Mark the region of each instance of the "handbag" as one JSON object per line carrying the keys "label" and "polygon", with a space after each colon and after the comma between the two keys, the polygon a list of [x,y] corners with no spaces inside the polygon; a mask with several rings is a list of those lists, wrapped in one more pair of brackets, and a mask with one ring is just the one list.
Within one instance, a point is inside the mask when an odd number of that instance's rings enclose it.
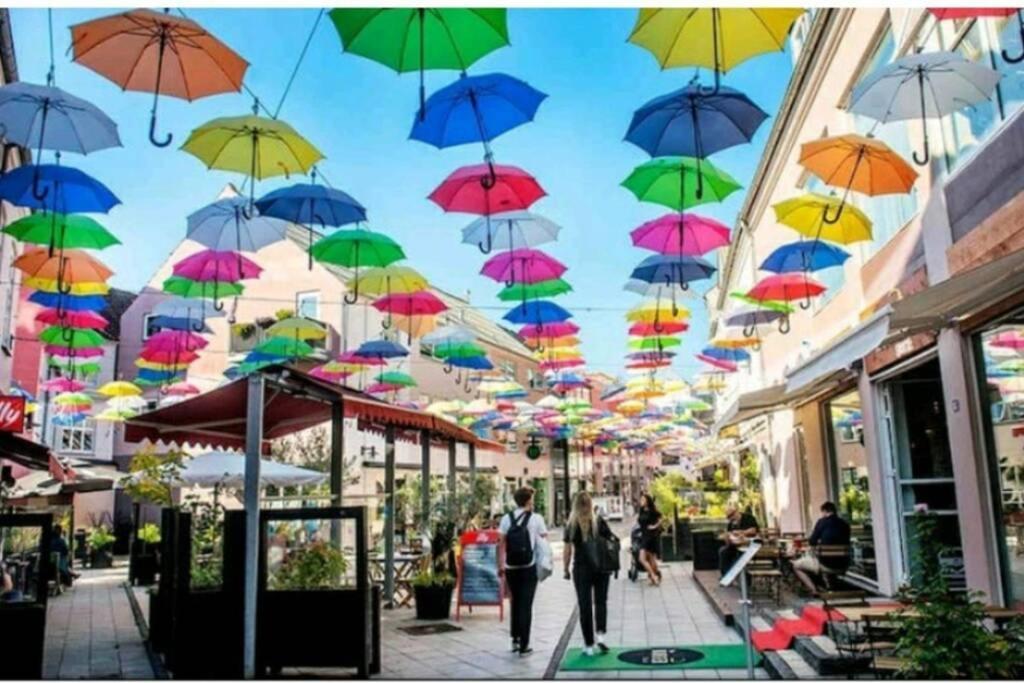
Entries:
{"label": "handbag", "polygon": [[620,569],[621,541],[610,529],[604,519],[600,518],[598,523],[599,531],[594,539],[594,560],[593,565],[598,572],[617,575]]}
{"label": "handbag", "polygon": [[538,539],[534,549],[534,558],[538,581],[542,582],[550,576],[553,572],[553,555],[552,550],[546,538],[542,537]]}

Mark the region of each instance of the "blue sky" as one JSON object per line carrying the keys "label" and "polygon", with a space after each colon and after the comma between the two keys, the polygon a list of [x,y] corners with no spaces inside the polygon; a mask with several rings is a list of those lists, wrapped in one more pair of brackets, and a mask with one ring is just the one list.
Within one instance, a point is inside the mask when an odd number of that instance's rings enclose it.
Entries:
{"label": "blue sky", "polygon": [[[694,73],[689,68],[661,71],[651,54],[625,41],[637,15],[634,9],[510,9],[510,45],[481,59],[470,73],[506,72],[549,94],[532,123],[509,132],[492,143],[497,161],[522,167],[537,177],[549,194],[531,208],[563,226],[560,241],[543,247],[566,264],[574,292],[557,300],[575,313],[589,368],[614,374],[622,369],[626,344],[625,310],[640,299],[621,289],[634,265],[650,253],[630,246],[629,230],[664,213],[659,206],[641,203],[618,184],[648,156],[623,139],[633,111],[650,99],[685,85]],[[457,294],[471,293],[471,301],[497,319],[503,312],[495,296],[501,286],[477,274],[485,258],[473,247],[461,244],[460,230],[473,216],[444,213],[425,196],[456,167],[481,161],[479,144],[439,150],[407,138],[418,105],[416,73],[400,76],[375,62],[343,53],[333,26],[325,14],[280,114],[328,157],[321,165],[328,180],[367,206],[371,228],[388,233],[402,244],[412,264],[438,286]],[[57,85],[102,107],[119,125],[124,148],[64,158],[107,184],[124,202],[102,220],[125,244],[103,252],[102,257],[116,272],[113,285],[138,290],[184,235],[186,215],[213,200],[226,182],[242,180],[234,174],[206,170],[197,159],[177,150],[191,129],[214,117],[249,113],[253,100],[247,95],[218,95],[191,103],[162,98],[159,131],[174,132],[174,144],[161,150],[148,144],[149,95],[122,92],[113,83],[69,60],[69,25],[107,14],[110,10],[56,9],[53,14]],[[186,12],[251,62],[245,81],[274,110],[319,10],[190,10]],[[744,92],[774,116],[792,68],[789,54],[773,53],[751,60],[728,74],[723,82]],[[20,78],[43,83],[49,62],[46,9],[11,9]],[[751,144],[716,154],[712,160],[746,186],[752,175],[773,120],[769,117]],[[693,356],[706,342],[707,317],[695,300],[693,325],[673,366],[685,378],[704,368]],[[722,204],[701,206],[699,212],[732,225],[744,194],[739,191]],[[428,92],[452,81],[453,72],[427,72]],[[286,183],[284,178],[261,182],[258,193]]]}

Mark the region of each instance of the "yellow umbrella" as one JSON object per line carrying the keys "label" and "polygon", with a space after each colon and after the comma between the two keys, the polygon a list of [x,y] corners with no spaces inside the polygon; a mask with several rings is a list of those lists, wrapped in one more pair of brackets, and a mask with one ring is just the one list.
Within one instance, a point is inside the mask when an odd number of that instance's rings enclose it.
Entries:
{"label": "yellow umbrella", "polygon": [[846,206],[835,223],[826,223],[824,219],[826,214],[834,215],[843,203],[840,197],[809,193],[799,197],[788,199],[773,205],[778,222],[795,230],[802,235],[815,239],[821,239],[842,244],[849,244],[873,239],[871,219],[862,211],[851,205]]}
{"label": "yellow umbrella", "polygon": [[626,314],[626,320],[630,322],[641,322],[652,323],[656,321],[661,322],[684,322],[691,316],[688,309],[674,304],[670,300],[658,299],[653,299],[645,301],[629,310]]}
{"label": "yellow umbrella", "polygon": [[405,266],[392,266],[372,268],[350,279],[347,284],[349,288],[371,296],[378,296],[390,294],[408,294],[425,290],[429,286],[426,278],[412,268]]}
{"label": "yellow umbrella", "polygon": [[112,381],[106,383],[97,390],[99,394],[110,397],[138,396],[142,394],[141,388],[131,382],[123,381]]}
{"label": "yellow umbrella", "polygon": [[278,321],[265,330],[265,337],[281,337],[303,341],[324,339],[327,335],[327,331],[324,325],[311,319],[302,317],[289,317]]}
{"label": "yellow umbrella", "polygon": [[726,386],[725,380],[721,377],[716,375],[702,375],[699,378],[694,387],[697,392],[715,392],[723,390]]}
{"label": "yellow umbrella", "polygon": [[767,52],[783,50],[791,26],[805,10],[796,8],[706,8],[645,8],[640,10],[629,41],[650,51],[663,68],[692,66],[712,69],[715,74],[715,89],[718,89],[720,74],[753,57]]}
{"label": "yellow umbrella", "polygon": [[68,294],[81,296],[88,295],[108,295],[111,286],[103,282],[91,282],[61,283],[57,280],[33,277],[28,277],[23,280],[23,286],[49,293],[57,293],[62,292]]}
{"label": "yellow umbrella", "polygon": [[540,360],[556,360],[573,359],[583,357],[578,348],[571,347],[555,348],[546,348],[541,352],[535,352],[534,357]]}
{"label": "yellow umbrella", "polygon": [[564,336],[562,337],[552,338],[545,341],[543,345],[546,348],[563,348],[579,346],[581,342],[579,338],[575,336]]}
{"label": "yellow umbrella", "polygon": [[644,405],[640,400],[627,400],[620,403],[614,410],[624,415],[636,415],[643,411]]}

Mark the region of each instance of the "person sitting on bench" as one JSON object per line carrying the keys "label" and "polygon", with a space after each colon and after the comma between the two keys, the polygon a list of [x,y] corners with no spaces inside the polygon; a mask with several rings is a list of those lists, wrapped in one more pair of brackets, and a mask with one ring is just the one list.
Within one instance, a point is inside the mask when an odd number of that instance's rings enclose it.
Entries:
{"label": "person sitting on bench", "polygon": [[851,536],[850,524],[837,515],[837,509],[834,503],[827,501],[820,506],[821,516],[816,523],[808,541],[809,549],[808,553],[792,562],[794,573],[805,587],[812,593],[816,593],[818,588],[811,575],[821,578],[827,574],[840,575],[845,573],[849,563],[848,553],[820,555],[815,551],[823,546],[832,546],[849,547]]}
{"label": "person sitting on bench", "polygon": [[741,513],[735,505],[731,505],[725,510],[728,522],[726,533],[719,537],[726,543],[719,551],[719,565],[720,573],[724,576],[736,561],[740,554],[739,548],[749,542],[751,538],[756,537],[759,532],[759,526],[756,519],[749,509]]}

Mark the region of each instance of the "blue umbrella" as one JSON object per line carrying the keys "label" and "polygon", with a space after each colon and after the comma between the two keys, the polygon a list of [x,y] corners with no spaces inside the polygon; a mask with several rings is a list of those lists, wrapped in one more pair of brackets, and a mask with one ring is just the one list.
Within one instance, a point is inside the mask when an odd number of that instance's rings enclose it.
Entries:
{"label": "blue umbrella", "polygon": [[155,330],[163,330],[161,329],[184,331],[191,331],[199,333],[211,333],[210,328],[201,319],[188,317],[178,317],[162,315],[156,315],[148,319],[148,323],[151,328]]}
{"label": "blue umbrella", "polygon": [[774,250],[762,263],[760,269],[776,273],[799,272],[809,272],[831,267],[842,266],[851,255],[845,250],[818,240],[796,242],[783,245]]}
{"label": "blue umbrella", "polygon": [[[339,226],[368,220],[366,210],[359,202],[343,191],[321,185],[309,183],[300,183],[275,190],[265,195],[254,203],[261,215],[309,226],[310,248],[313,243],[313,224],[319,224],[324,229],[328,226]],[[312,268],[313,259],[311,250],[309,256],[309,267]]]}
{"label": "blue umbrella", "polygon": [[57,87],[37,85],[25,82],[13,82],[0,88],[0,124],[7,142],[36,149],[39,157],[44,149],[85,154],[102,149],[121,146],[116,123],[100,109],[86,100],[76,97]]}
{"label": "blue umbrella", "polygon": [[168,383],[179,379],[183,380],[185,377],[185,372],[181,371],[161,370],[157,370],[146,368],[138,369],[137,379],[148,382],[159,383]]}
{"label": "blue umbrella", "polygon": [[73,167],[46,164],[21,166],[0,177],[0,198],[16,206],[66,213],[106,213],[121,201],[107,187],[92,177]]}
{"label": "blue umbrella", "polygon": [[691,291],[685,283],[675,283],[667,284],[663,281],[659,282],[647,282],[643,280],[635,279],[629,279],[623,287],[625,291],[635,293],[648,298],[656,298],[660,299],[667,296],[690,298],[698,298],[698,295]]}
{"label": "blue umbrella", "polygon": [[408,356],[409,352],[406,348],[399,344],[385,339],[379,339],[366,342],[359,346],[355,353],[359,356],[386,359]]}
{"label": "blue umbrella", "polygon": [[701,352],[704,356],[718,360],[730,361],[735,363],[742,362],[750,361],[750,353],[743,349],[733,349],[711,346],[705,347]]}
{"label": "blue umbrella", "polygon": [[49,308],[54,308],[60,311],[91,311],[98,312],[107,308],[106,297],[98,295],[87,295],[81,296],[59,293],[53,293],[36,290],[27,298],[30,302]]}
{"label": "blue umbrella", "polygon": [[691,256],[669,256],[656,254],[646,258],[632,271],[631,278],[651,283],[663,283],[667,285],[679,285],[682,289],[686,289],[689,282],[708,279],[717,269],[703,258]]}
{"label": "blue umbrella", "polygon": [[231,197],[216,201],[189,215],[187,221],[187,237],[211,249],[222,251],[240,251],[254,252],[264,247],[284,239],[290,223],[283,220],[250,212],[245,197]]}
{"label": "blue umbrella", "polygon": [[546,323],[561,322],[573,317],[571,313],[557,304],[544,300],[534,300],[522,303],[512,309],[502,317],[507,321],[518,324],[533,324],[540,325]]}
{"label": "blue umbrella", "polygon": [[243,363],[266,363],[283,362],[289,359],[287,358],[289,357],[276,354],[262,352],[254,350],[248,353],[243,359]]}
{"label": "blue umbrella", "polygon": [[625,139],[643,149],[653,157],[674,156],[693,157],[697,159],[697,199],[703,194],[700,160],[719,151],[741,144],[748,143],[768,115],[742,93],[729,87],[721,87],[714,93],[703,92],[698,84],[692,83],[683,88],[651,100],[635,112]]}
{"label": "blue umbrella", "polygon": [[468,357],[455,357],[445,360],[450,366],[475,370],[490,370],[494,368],[493,363],[485,356],[472,356]]}

